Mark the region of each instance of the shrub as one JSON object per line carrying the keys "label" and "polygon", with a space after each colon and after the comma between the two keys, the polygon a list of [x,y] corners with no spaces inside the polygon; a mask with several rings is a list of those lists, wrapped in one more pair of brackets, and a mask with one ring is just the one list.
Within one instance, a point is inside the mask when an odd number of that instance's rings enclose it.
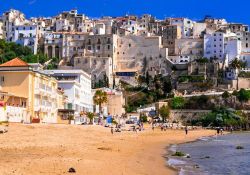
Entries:
{"label": "shrub", "polygon": [[171,101],[171,107],[174,109],[179,109],[183,108],[186,102],[184,98],[182,97],[174,97]]}
{"label": "shrub", "polygon": [[180,151],[176,151],[173,155],[172,153],[172,156],[183,157],[186,155],[184,153]]}
{"label": "shrub", "polygon": [[144,123],[147,122],[147,116],[142,114],[141,116],[140,114],[140,121]]}

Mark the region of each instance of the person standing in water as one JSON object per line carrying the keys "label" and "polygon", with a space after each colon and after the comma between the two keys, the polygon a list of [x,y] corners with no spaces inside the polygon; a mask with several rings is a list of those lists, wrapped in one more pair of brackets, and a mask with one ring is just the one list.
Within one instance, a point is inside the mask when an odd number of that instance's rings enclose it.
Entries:
{"label": "person standing in water", "polygon": [[221,135],[223,135],[223,128],[221,128],[220,131]]}
{"label": "person standing in water", "polygon": [[188,127],[186,125],[185,130],[186,136],[188,133]]}
{"label": "person standing in water", "polygon": [[231,134],[233,131],[233,127],[231,125],[230,130]]}
{"label": "person standing in water", "polygon": [[218,126],[217,130],[217,134],[218,136],[220,132],[220,128]]}

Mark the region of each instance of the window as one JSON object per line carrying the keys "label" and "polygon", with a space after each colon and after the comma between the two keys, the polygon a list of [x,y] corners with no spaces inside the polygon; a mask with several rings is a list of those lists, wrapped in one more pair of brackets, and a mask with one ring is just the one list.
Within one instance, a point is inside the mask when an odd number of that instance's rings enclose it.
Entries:
{"label": "window", "polygon": [[129,42],[129,47],[131,47],[131,44]]}
{"label": "window", "polygon": [[246,48],[248,48],[248,43],[246,43]]}
{"label": "window", "polygon": [[2,76],[0,80],[1,80],[0,82],[1,86],[4,82],[4,76]]}
{"label": "window", "polygon": [[107,45],[107,49],[110,50],[110,45]]}
{"label": "window", "polygon": [[32,27],[30,27],[30,30],[32,30]]}
{"label": "window", "polygon": [[99,37],[98,40],[97,44],[101,44],[101,41]]}
{"label": "window", "polygon": [[88,46],[88,50],[91,50],[91,46]]}
{"label": "window", "polygon": [[110,38],[108,38],[107,41],[108,44],[112,43],[111,42]]}
{"label": "window", "polygon": [[99,44],[97,47],[97,50],[100,50],[101,48]]}

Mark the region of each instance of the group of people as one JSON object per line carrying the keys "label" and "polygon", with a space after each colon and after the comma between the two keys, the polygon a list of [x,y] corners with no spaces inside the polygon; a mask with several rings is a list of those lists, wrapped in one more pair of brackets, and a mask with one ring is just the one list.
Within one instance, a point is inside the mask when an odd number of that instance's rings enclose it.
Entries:
{"label": "group of people", "polygon": [[[141,131],[145,130],[144,129],[144,125],[142,121],[141,123],[140,120],[137,124],[130,126],[132,127],[132,131],[136,132]],[[114,131],[114,127],[112,125],[111,127],[111,133],[113,136],[114,132],[121,132],[121,125],[119,124],[117,124]]]}
{"label": "group of people", "polygon": [[218,127],[217,130],[217,135],[220,135],[218,134],[223,135],[223,133],[224,129],[222,127]]}
{"label": "group of people", "polygon": [[[164,123],[160,125],[161,131],[166,131],[168,126],[167,127],[167,123]],[[185,133],[187,136],[188,132],[188,128],[189,127],[185,126]],[[153,132],[156,126],[156,124],[154,123],[152,123],[152,128]],[[171,126],[171,128],[172,128],[172,127]]]}

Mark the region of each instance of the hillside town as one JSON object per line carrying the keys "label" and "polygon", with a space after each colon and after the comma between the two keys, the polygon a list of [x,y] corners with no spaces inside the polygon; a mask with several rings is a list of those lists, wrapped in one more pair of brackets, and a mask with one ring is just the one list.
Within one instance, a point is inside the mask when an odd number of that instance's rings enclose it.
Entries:
{"label": "hillside town", "polygon": [[[154,117],[160,113],[159,108],[176,100],[186,98],[185,106],[177,106],[176,109],[197,109],[203,114],[208,106],[196,105],[188,104],[188,99],[201,96],[212,97],[206,101],[210,106],[225,105],[236,108],[242,106],[241,99],[231,97],[233,92],[241,94],[241,90],[245,92],[250,86],[250,33],[248,25],[229,22],[225,19],[217,19],[206,15],[203,20],[196,21],[184,17],[176,18],[157,19],[149,13],[141,16],[128,15],[116,17],[104,16],[100,18],[91,18],[83,14],[79,14],[77,10],[65,11],[53,17],[33,17],[28,19],[21,11],[11,9],[0,16],[0,35],[1,43],[9,44],[8,49],[3,49],[4,44],[0,45],[0,88],[1,100],[0,121],[31,123],[60,123],[85,124],[90,122],[91,112],[95,116],[91,122],[100,123],[103,119],[111,116],[117,121],[125,118],[130,120],[139,119],[143,115]],[[32,55],[10,51],[14,46],[8,43],[14,43],[24,49],[30,50]],[[184,114],[173,109],[172,114],[180,120]],[[191,111],[187,111],[184,115],[188,117]],[[232,98],[222,99],[227,94]],[[101,96],[105,96],[104,100],[100,100]],[[248,103],[243,107],[247,110]]]}
{"label": "hillside town", "polygon": [[236,12],[236,3],[223,0],[217,2],[198,3],[194,1],[163,1],[117,1],[99,0],[93,1],[69,0],[52,1],[46,0],[0,1],[0,158],[0,175],[43,175],[47,174],[104,175],[154,175],[225,174],[246,175],[250,174],[250,38],[249,19],[246,15],[250,2],[237,2],[238,11]]}

